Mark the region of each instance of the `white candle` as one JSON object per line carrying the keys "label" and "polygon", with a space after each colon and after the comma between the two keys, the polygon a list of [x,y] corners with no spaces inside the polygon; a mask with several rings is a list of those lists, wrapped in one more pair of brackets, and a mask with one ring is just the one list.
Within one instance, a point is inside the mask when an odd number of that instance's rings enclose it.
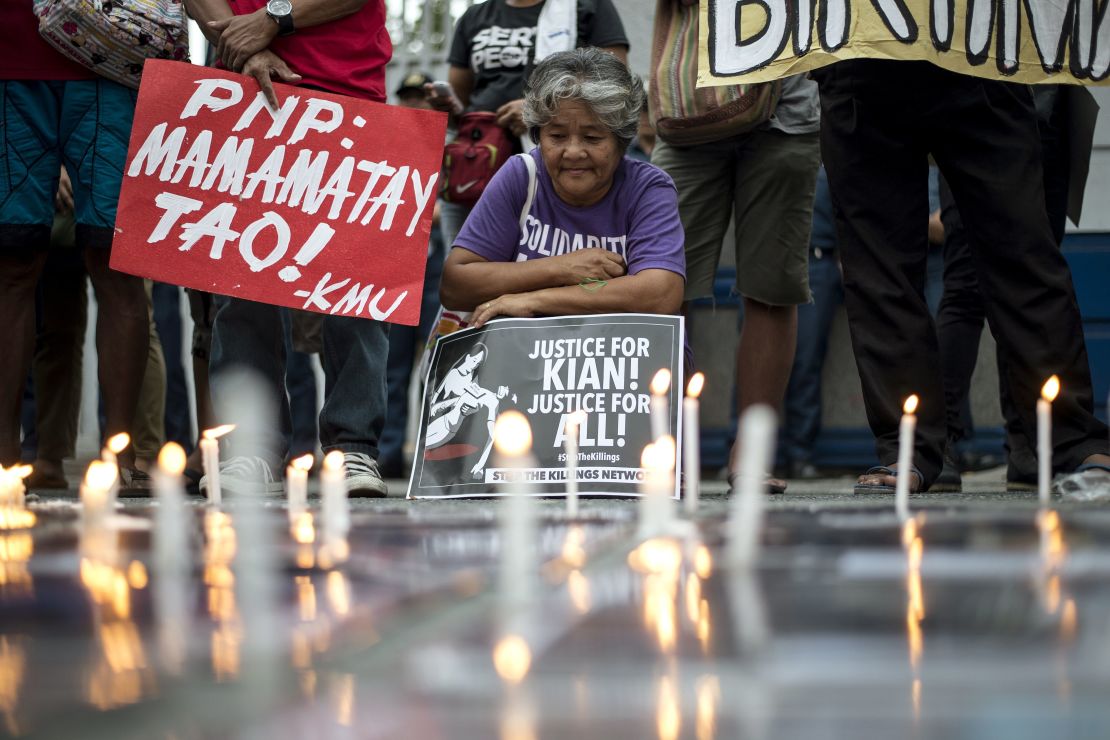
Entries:
{"label": "white candle", "polygon": [[89,465],[79,491],[82,507],[82,517],[88,523],[99,523],[114,506],[114,501],[111,494],[112,488],[118,481],[118,470],[115,464],[94,459]]}
{"label": "white candle", "polygon": [[653,377],[650,386],[651,393],[650,410],[652,437],[653,443],[669,433],[669,411],[667,395],[669,391],[671,382],[671,374],[669,369],[661,368]]}
{"label": "white candle", "polygon": [[915,413],[919,400],[917,395],[913,394],[906,399],[903,407],[904,411],[899,428],[899,443],[896,474],[895,501],[897,515],[900,521],[906,521],[909,517],[909,487],[912,474],[916,421]]}
{"label": "white candle", "polygon": [[699,397],[704,385],[704,375],[699,372],[693,375],[687,388],[687,394],[683,402],[683,450],[684,454],[683,465],[685,484],[685,511],[692,516],[697,513],[700,490],[700,454]]}
{"label": "white candle", "polygon": [[306,454],[291,461],[286,471],[286,482],[288,513],[291,524],[307,509],[307,487],[308,473],[313,463],[313,454]]}
{"label": "white candle", "polygon": [[668,435],[664,435],[657,442],[647,445],[642,453],[641,464],[644,474],[641,485],[639,537],[648,538],[668,533],[672,528],[674,516],[673,487],[673,477],[675,461],[675,446],[674,439]]}
{"label": "white candle", "polygon": [[154,524],[155,540],[154,545],[156,561],[160,570],[174,568],[187,560],[188,552],[185,513],[185,493],[181,478],[186,465],[186,454],[178,443],[169,442],[160,450],[157,467],[153,472],[153,485],[155,496],[158,501]]}
{"label": "white candle", "polygon": [[[125,431],[114,435],[108,438],[102,451],[101,460],[118,468],[118,455],[129,446],[131,441],[129,436]],[[120,480],[118,474],[109,491],[109,498],[114,502],[117,498],[120,485]]]}
{"label": "white candle", "polygon": [[345,537],[349,529],[349,506],[347,494],[346,477],[343,452],[334,450],[325,455],[320,475],[320,488],[323,524],[326,543]]}
{"label": "white candle", "polygon": [[729,557],[732,563],[739,565],[753,565],[758,555],[759,534],[762,528],[766,482],[766,471],[770,469],[774,456],[776,417],[770,406],[757,404],[747,408],[740,421],[739,464],[733,467],[739,471],[738,491],[734,494],[728,526],[729,538]]}
{"label": "white candle", "polygon": [[235,425],[228,424],[204,431],[199,444],[202,454],[202,462],[207,483],[206,492],[208,502],[219,506],[222,502],[222,495],[219,464],[220,459],[218,438],[235,429]]}
{"label": "white candle", "polygon": [[566,500],[566,515],[572,518],[578,516],[579,510],[577,476],[577,462],[579,438],[581,426],[585,421],[586,413],[578,409],[567,417],[564,435],[564,449],[566,457],[566,462],[565,466],[567,479]]}
{"label": "white candle", "polygon": [[1041,397],[1036,404],[1037,435],[1038,475],[1038,495],[1040,506],[1045,507],[1050,504],[1053,450],[1051,426],[1051,413],[1052,403],[1059,393],[1060,383],[1058,376],[1052,375],[1045,383],[1042,389]]}
{"label": "white candle", "polygon": [[[504,499],[499,506],[501,550],[500,555],[499,584],[501,608],[501,628],[503,632],[513,632],[523,627],[524,613],[532,600],[534,579],[539,567],[537,549],[538,535],[534,502],[523,482],[511,480],[500,488]],[[518,411],[508,411],[498,416],[494,430],[494,440],[498,467],[517,470],[535,467],[535,462],[531,454],[532,436],[530,425],[526,417]]]}

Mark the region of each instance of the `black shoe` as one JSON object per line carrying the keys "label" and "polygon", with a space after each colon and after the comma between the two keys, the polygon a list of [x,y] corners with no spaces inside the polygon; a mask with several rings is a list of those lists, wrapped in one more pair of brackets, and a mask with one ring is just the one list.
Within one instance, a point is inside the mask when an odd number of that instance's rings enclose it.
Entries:
{"label": "black shoe", "polygon": [[789,466],[788,477],[792,479],[805,480],[810,480],[820,478],[821,474],[817,467],[808,461],[792,461]]}
{"label": "black shoe", "polygon": [[941,472],[933,483],[928,491],[936,493],[955,492],[962,492],[962,481],[960,472],[955,462],[949,453],[945,452],[943,466]]}
{"label": "black shoe", "polygon": [[1038,483],[1037,461],[1030,451],[1026,450],[1012,452],[1009,457],[1006,476],[1007,491],[1025,491],[1036,490]]}

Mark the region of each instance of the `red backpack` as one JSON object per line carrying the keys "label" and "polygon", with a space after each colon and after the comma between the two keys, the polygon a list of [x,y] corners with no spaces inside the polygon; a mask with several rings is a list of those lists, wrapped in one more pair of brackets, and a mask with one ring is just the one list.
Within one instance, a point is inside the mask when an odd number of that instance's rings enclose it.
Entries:
{"label": "red backpack", "polygon": [[446,147],[444,163],[446,176],[442,192],[445,201],[473,207],[497,170],[513,155],[513,142],[507,130],[496,124],[496,114],[491,112],[473,112],[462,115],[459,120],[457,138]]}

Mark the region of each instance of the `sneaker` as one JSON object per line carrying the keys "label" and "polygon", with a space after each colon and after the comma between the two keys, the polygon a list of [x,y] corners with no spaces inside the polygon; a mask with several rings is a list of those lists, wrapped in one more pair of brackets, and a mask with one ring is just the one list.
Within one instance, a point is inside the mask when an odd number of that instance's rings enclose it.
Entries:
{"label": "sneaker", "polygon": [[[221,492],[254,495],[281,494],[284,490],[283,481],[275,476],[272,468],[263,458],[256,456],[236,456],[220,463],[220,482]],[[201,493],[207,495],[208,475],[203,475],[200,480],[199,487]]]}
{"label": "sneaker", "polygon": [[791,461],[789,468],[789,478],[793,479],[808,480],[816,479],[821,477],[820,471],[812,462],[806,461]]}
{"label": "sneaker", "polygon": [[344,452],[344,461],[346,472],[346,481],[349,497],[387,497],[388,490],[387,486],[379,472],[377,462],[367,454],[356,452]]}

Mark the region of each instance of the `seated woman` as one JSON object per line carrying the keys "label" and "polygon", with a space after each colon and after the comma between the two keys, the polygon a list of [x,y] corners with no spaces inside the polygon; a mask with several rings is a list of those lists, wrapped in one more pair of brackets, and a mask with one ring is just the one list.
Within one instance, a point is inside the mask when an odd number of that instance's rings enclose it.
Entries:
{"label": "seated woman", "polygon": [[533,71],[524,95],[524,120],[538,146],[529,155],[536,165],[535,193],[526,214],[530,182],[529,168],[522,157],[513,157],[495,175],[456,238],[444,268],[440,297],[445,308],[473,312],[470,325],[479,326],[498,316],[522,317],[621,312],[678,313],[682,302],[685,278],[684,239],[673,181],[652,164],[623,157],[637,131],[644,86],[619,59],[598,49],[587,48],[548,56]]}

